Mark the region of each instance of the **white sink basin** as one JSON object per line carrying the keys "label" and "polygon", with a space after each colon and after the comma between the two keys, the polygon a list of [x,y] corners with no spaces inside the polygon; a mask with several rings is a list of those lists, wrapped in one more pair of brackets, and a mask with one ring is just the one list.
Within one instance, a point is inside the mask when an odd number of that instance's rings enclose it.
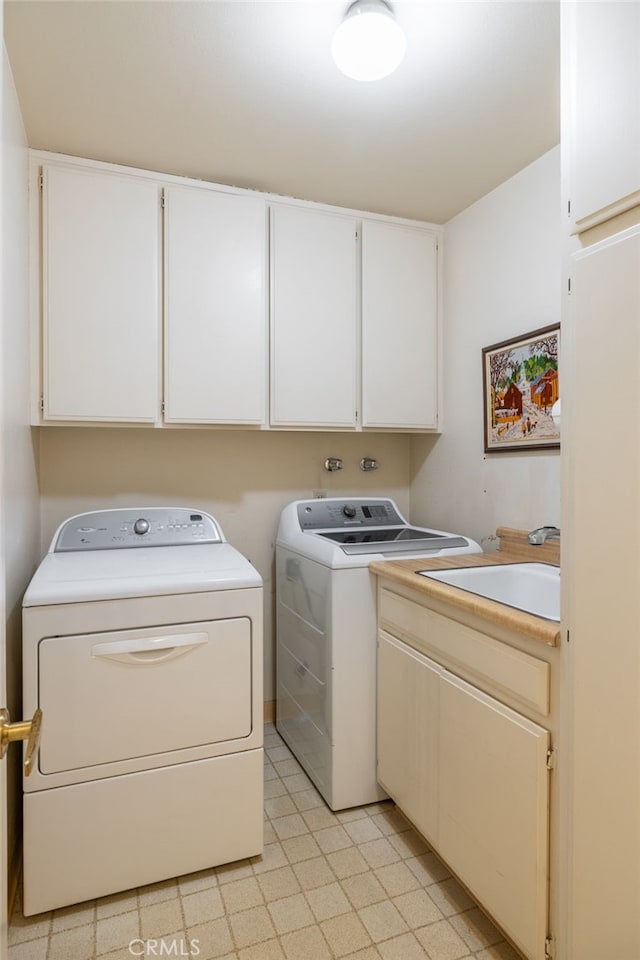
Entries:
{"label": "white sink basin", "polygon": [[462,568],[438,571],[420,571],[421,575],[502,603],[553,621],[560,621],[560,569],[550,564],[526,562]]}

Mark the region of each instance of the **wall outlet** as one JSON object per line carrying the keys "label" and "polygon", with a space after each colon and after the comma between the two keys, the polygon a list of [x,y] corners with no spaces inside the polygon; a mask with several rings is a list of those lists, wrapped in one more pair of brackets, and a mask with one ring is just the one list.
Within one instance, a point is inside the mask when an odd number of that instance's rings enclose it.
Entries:
{"label": "wall outlet", "polygon": [[312,493],[313,498],[318,499],[325,499],[327,496],[327,492],[324,490],[313,490]]}

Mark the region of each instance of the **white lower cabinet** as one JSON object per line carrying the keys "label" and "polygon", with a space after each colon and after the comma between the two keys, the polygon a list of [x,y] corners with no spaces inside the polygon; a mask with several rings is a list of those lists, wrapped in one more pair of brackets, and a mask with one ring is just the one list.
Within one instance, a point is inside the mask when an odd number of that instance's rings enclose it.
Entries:
{"label": "white lower cabinet", "polygon": [[395,637],[380,630],[378,648],[378,778],[400,808],[519,949],[531,960],[544,960],[548,917],[549,838],[549,773],[547,766],[550,732],[457,676]]}
{"label": "white lower cabinet", "polygon": [[438,786],[438,714],[440,667],[394,638],[380,634],[378,649],[378,689],[377,712],[378,744],[378,781],[394,798],[399,806],[428,840],[435,844],[437,840]]}
{"label": "white lower cabinet", "polygon": [[547,927],[548,835],[548,786],[547,753],[550,737],[549,732],[465,682],[445,672],[441,678],[439,697],[439,817],[438,850],[449,865],[487,909],[526,956],[542,960]]}

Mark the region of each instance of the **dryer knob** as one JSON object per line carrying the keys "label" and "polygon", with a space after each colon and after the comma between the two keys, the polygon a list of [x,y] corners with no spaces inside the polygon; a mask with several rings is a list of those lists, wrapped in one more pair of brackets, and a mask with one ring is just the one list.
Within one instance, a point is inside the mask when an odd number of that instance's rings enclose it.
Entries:
{"label": "dryer knob", "polygon": [[141,518],[135,521],[133,529],[136,534],[141,535],[148,533],[149,529],[149,522],[145,519]]}
{"label": "dryer knob", "polygon": [[343,513],[345,517],[352,518],[356,517],[356,508],[352,505],[348,504],[343,507]]}

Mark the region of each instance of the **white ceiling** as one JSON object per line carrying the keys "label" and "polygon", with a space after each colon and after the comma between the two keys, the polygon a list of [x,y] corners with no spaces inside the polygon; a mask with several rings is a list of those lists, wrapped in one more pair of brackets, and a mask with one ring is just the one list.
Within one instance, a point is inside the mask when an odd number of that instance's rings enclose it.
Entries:
{"label": "white ceiling", "polygon": [[398,0],[392,6],[407,35],[407,56],[394,76],[372,83],[358,83],[340,75],[331,58],[329,42],[349,3],[330,0],[142,0],[9,0],[4,7],[5,36],[30,146],[382,213],[444,222],[559,142],[559,4],[553,0],[514,0],[510,2]]}

